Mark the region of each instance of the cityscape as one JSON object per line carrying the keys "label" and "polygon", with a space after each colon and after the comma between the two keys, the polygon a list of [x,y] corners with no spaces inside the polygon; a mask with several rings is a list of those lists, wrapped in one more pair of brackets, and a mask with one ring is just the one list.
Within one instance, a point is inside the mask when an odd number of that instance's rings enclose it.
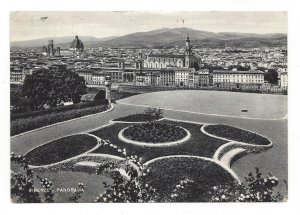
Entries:
{"label": "cityscape", "polygon": [[[85,79],[86,84],[99,86],[104,85],[104,79],[106,75],[111,76],[112,82],[118,85],[146,86],[159,87],[176,87],[217,89],[230,90],[241,90],[256,91],[268,93],[287,93],[288,82],[287,79],[287,51],[286,46],[280,47],[242,48],[229,47],[209,49],[210,48],[194,48],[188,35],[187,39],[182,40],[182,45],[169,48],[128,48],[104,47],[84,49],[84,44],[77,35],[70,43],[69,49],[62,49],[54,44],[55,41],[51,40],[44,46],[37,50],[15,50],[11,51],[11,83],[22,83],[27,75],[40,68],[59,67],[65,67],[72,70]],[[184,29],[189,34],[189,29]]]}
{"label": "cityscape", "polygon": [[[287,18],[284,12],[219,12],[219,16],[208,12],[192,12],[186,17],[183,12],[157,15],[162,23],[171,20],[173,24],[154,27],[147,23],[151,12],[140,13],[130,12],[119,13],[105,12],[107,16],[122,18],[126,21],[139,18],[145,30],[128,32],[122,35],[101,37],[83,34],[88,31],[88,23],[81,32],[82,22],[76,29],[76,13],[83,21],[87,17],[101,17],[104,12],[74,12],[73,18],[65,22],[61,28],[72,28],[69,34],[36,36],[29,39],[11,40],[10,53],[11,175],[11,202],[25,203],[78,202],[287,202],[287,135],[288,55],[286,30],[265,33],[251,32],[214,32],[201,29],[201,22],[189,26],[189,18],[200,14],[215,17],[216,21],[227,14],[248,17],[248,23],[255,25],[257,17],[272,16],[285,29],[287,24],[282,17]],[[57,24],[51,20],[55,16],[68,17],[71,12],[13,12],[11,16],[11,38],[17,37],[23,26],[50,30]],[[112,22],[110,28],[112,32],[116,28]],[[36,20],[34,26],[27,20]],[[102,26],[100,19],[95,22]],[[260,24],[268,26],[267,21]],[[127,27],[138,24],[129,23]]]}

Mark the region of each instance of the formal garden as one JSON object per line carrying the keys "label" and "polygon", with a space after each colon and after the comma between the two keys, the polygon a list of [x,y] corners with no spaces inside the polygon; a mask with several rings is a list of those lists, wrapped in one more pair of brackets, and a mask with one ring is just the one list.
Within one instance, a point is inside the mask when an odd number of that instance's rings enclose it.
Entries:
{"label": "formal garden", "polygon": [[[267,138],[253,132],[226,125],[204,124],[163,118],[163,109],[149,108],[143,113],[139,113],[112,120],[110,124],[87,133],[64,137],[50,142],[33,149],[23,156],[12,155],[12,199],[17,202],[63,202],[67,200],[75,202],[188,202],[227,201],[231,202],[282,201],[286,199],[283,195],[274,193],[279,180],[272,175],[265,176],[257,169],[255,173],[249,173],[245,184],[241,183],[240,179],[223,159],[238,157],[242,150],[244,154],[263,151],[272,146],[272,142]],[[69,193],[58,193],[59,186],[74,187]],[[44,193],[35,192],[35,186],[46,189]],[[236,149],[243,149],[234,153]]]}

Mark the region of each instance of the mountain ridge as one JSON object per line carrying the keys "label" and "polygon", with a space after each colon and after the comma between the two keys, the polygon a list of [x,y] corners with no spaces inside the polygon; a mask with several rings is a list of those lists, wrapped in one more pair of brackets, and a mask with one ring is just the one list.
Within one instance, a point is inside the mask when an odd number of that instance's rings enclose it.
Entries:
{"label": "mountain ridge", "polygon": [[[184,45],[187,36],[189,36],[193,45],[203,45],[204,40],[210,40],[212,45],[214,41],[222,46],[228,43],[233,45],[237,44],[242,45],[243,41],[247,42],[246,46],[257,45],[257,46],[264,45],[276,45],[285,44],[287,40],[287,35],[283,33],[256,34],[252,33],[228,32],[218,32],[218,33],[187,28],[183,27],[184,28],[162,28],[144,32],[136,32],[121,36],[117,36],[101,38],[97,38],[92,36],[79,36],[86,48],[107,47],[134,47],[180,45]],[[59,46],[62,48],[68,48],[71,42],[74,38],[74,36],[65,36],[63,37],[47,37],[34,40],[24,41],[19,41],[11,42],[11,47],[36,47],[40,48],[47,45],[49,39],[53,39],[56,47]]]}

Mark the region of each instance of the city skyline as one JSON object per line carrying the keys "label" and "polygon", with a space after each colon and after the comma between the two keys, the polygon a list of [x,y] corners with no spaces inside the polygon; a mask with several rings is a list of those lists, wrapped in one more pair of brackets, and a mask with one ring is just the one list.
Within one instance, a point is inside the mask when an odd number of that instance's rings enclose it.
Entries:
{"label": "city skyline", "polygon": [[88,36],[93,36],[99,38],[114,36],[121,36],[137,32],[144,32],[164,28],[191,28],[197,30],[216,32],[227,32],[250,33],[260,34],[277,33],[287,33],[287,12],[232,12],[228,11],[224,12],[141,12],[134,11],[104,12],[46,12],[11,12],[10,19],[10,35],[11,41],[21,41],[32,40],[47,37],[58,37],[75,35]]}

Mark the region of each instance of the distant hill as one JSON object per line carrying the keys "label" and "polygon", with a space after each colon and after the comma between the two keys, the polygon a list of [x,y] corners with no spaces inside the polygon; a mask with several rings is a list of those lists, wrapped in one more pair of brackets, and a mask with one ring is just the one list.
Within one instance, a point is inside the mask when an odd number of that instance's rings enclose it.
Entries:
{"label": "distant hill", "polygon": [[[223,47],[227,45],[241,47],[280,46],[285,46],[287,43],[287,35],[278,33],[276,34],[257,34],[247,33],[221,32],[217,33],[205,31],[196,30],[188,28],[176,28],[172,29],[168,28],[164,28],[146,32],[138,32],[122,36],[116,37],[99,38],[83,36],[78,36],[83,42],[86,48],[97,47],[135,47],[156,46],[183,45],[188,34],[193,45],[208,47]],[[59,46],[63,48],[68,48],[71,41],[73,40],[74,36],[69,36],[67,37],[56,37],[48,38],[50,37],[35,40],[14,42],[11,43],[11,47],[41,47],[48,44],[48,39],[53,39],[55,46]]]}
{"label": "distant hill", "polygon": [[[46,37],[38,39],[23,41],[12,41],[10,45],[12,46],[10,47],[29,48],[38,48],[49,45],[48,44],[48,40],[53,40],[54,42],[54,46],[57,47],[65,48],[69,48],[70,46],[71,41],[76,37],[74,36],[65,36],[61,37]],[[91,43],[92,45],[98,42],[101,42],[115,38],[113,35],[112,37],[98,38],[90,36],[79,36],[79,39],[83,41],[84,44],[87,48]]]}
{"label": "distant hill", "polygon": [[272,45],[270,46],[279,45],[285,45],[287,38],[286,34],[258,34],[223,32],[217,33],[205,31],[196,30],[187,28],[178,28],[172,29],[164,28],[156,30],[147,32],[139,32],[119,37],[109,40],[97,43],[97,46],[115,46],[119,47],[126,46],[147,46],[151,45],[155,46],[164,45],[184,45],[187,35],[189,35],[193,45],[206,45],[207,47],[206,41],[210,44],[215,47],[226,45],[225,44],[234,46],[236,45],[241,47],[244,42],[246,46],[251,46]]}

